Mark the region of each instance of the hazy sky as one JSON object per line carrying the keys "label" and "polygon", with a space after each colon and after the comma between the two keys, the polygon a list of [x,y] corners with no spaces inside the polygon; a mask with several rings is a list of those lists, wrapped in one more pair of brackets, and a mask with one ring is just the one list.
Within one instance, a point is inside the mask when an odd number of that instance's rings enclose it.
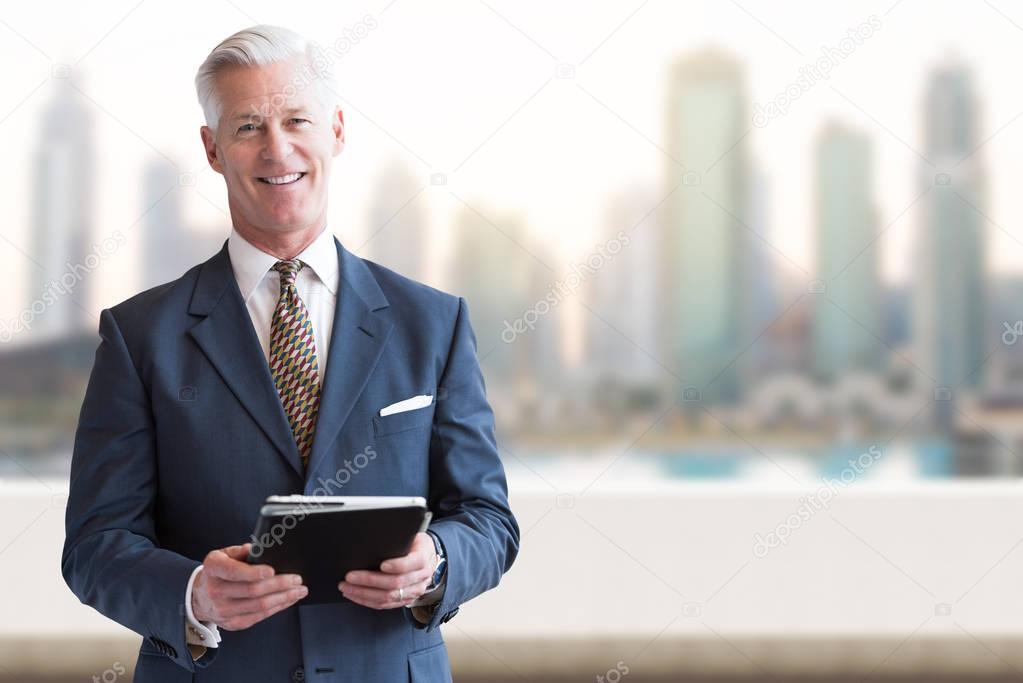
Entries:
{"label": "hazy sky", "polygon": [[[5,153],[0,200],[6,211],[0,253],[10,265],[14,285],[0,297],[0,315],[12,318],[27,299],[26,260],[14,247],[29,250],[31,159],[41,111],[52,95],[53,63],[71,64],[75,83],[92,98],[98,148],[96,240],[131,224],[143,210],[138,181],[143,163],[162,154],[199,178],[196,186],[183,188],[189,222],[228,234],[223,180],[207,168],[197,132],[202,122],[193,87],[194,71],[207,53],[225,35],[256,22],[284,24],[329,45],[369,16],[375,25],[338,63],[349,141],[334,170],[330,225],[346,245],[358,247],[367,231],[367,204],[380,168],[395,156],[406,160],[426,185],[432,172],[447,173],[448,185],[428,188],[416,199],[430,210],[432,255],[446,253],[448,217],[463,198],[482,211],[514,210],[525,215],[538,242],[536,250],[560,265],[585,256],[601,234],[614,232],[600,221],[606,195],[637,180],[661,189],[665,87],[668,64],[679,55],[711,45],[726,50],[746,64],[750,103],[768,101],[798,77],[800,70],[874,14],[882,27],[791,106],[789,113],[748,134],[753,160],[765,173],[770,192],[769,239],[786,256],[809,271],[813,269],[811,145],[821,125],[832,116],[863,129],[874,139],[879,224],[882,228],[902,214],[879,243],[887,279],[906,279],[918,212],[903,212],[916,196],[921,143],[921,99],[926,76],[936,63],[954,56],[973,66],[981,102],[981,139],[994,135],[980,152],[991,174],[988,216],[1016,238],[989,224],[991,264],[1000,273],[1023,267],[1023,204],[1015,185],[1022,172],[1023,96],[1018,89],[1017,65],[1023,62],[1023,8],[1008,2],[788,2],[509,2],[505,1],[293,3],[132,1],[95,4],[64,2],[6,4],[0,12],[0,56],[6,66],[0,106],[0,137]],[[135,292],[137,236],[96,274],[95,311]],[[445,264],[435,259],[429,279],[443,285]],[[557,64],[573,64],[574,78],[555,78]]]}

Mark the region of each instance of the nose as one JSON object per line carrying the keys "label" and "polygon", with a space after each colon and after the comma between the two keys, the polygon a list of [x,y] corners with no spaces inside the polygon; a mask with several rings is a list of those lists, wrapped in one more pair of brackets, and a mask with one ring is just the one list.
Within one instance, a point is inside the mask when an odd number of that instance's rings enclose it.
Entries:
{"label": "nose", "polygon": [[283,131],[272,126],[267,129],[264,148],[261,153],[261,158],[266,161],[273,162],[279,162],[284,160],[292,153],[293,149],[287,134]]}

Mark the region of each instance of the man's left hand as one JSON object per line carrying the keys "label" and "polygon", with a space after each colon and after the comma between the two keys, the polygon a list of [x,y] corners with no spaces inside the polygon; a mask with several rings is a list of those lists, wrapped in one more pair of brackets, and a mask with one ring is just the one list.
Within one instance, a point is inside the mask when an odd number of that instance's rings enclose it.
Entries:
{"label": "man's left hand", "polygon": [[430,584],[438,560],[431,535],[421,531],[416,536],[410,551],[405,557],[387,559],[381,564],[380,571],[357,570],[348,572],[338,587],[345,597],[361,605],[375,609],[390,609],[410,605],[422,595]]}

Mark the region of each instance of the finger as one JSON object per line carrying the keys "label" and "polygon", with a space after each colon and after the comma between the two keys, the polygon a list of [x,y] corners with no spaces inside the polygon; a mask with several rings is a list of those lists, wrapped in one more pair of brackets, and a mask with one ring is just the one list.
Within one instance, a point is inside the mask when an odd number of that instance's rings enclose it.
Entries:
{"label": "finger", "polygon": [[270,566],[263,563],[249,563],[248,558],[251,552],[252,543],[247,543],[240,545],[230,546],[223,549],[224,553],[228,555],[231,559],[236,560],[250,566]]}
{"label": "finger", "polygon": [[209,554],[204,562],[204,571],[208,571],[216,577],[231,581],[256,581],[270,578],[275,574],[272,567],[264,564],[258,565],[251,565],[246,562],[232,558],[226,551],[216,550]]}
{"label": "finger", "polygon": [[399,593],[397,589],[387,590],[357,586],[352,586],[342,589],[344,596],[360,604],[377,609],[387,609],[409,604],[421,596],[429,584],[428,580],[419,582],[403,589],[401,594],[405,599],[399,599]]}
{"label": "finger", "polygon": [[[408,606],[417,600],[424,594],[426,589],[430,582],[427,580],[406,588],[403,590],[401,595],[398,595],[396,590],[388,594],[389,600],[383,605],[383,609],[388,609]],[[400,599],[402,595],[404,599]]]}
{"label": "finger", "polygon": [[381,609],[391,601],[391,594],[395,591],[387,591],[378,589],[359,587],[352,587],[342,590],[344,597],[349,599],[362,605],[374,609]]}
{"label": "finger", "polygon": [[221,615],[230,618],[245,615],[255,615],[279,607],[283,609],[293,604],[308,595],[308,587],[302,586],[254,598],[231,599],[221,606]]}
{"label": "finger", "polygon": [[389,574],[378,572],[360,570],[350,572],[346,575],[343,583],[387,590],[395,590],[401,587],[405,587],[419,582],[433,574],[432,568],[421,568],[416,571],[399,574]]}
{"label": "finger", "polygon": [[263,580],[251,582],[240,582],[221,580],[221,585],[214,588],[219,597],[229,598],[254,598],[273,593],[281,592],[302,585],[302,576],[295,574],[285,574]]}
{"label": "finger", "polygon": [[241,630],[249,627],[261,621],[274,614],[290,607],[303,597],[303,594],[259,612],[247,613],[232,617],[226,619],[223,623],[217,625],[228,630]]}
{"label": "finger", "polygon": [[246,544],[230,546],[222,549],[224,553],[233,559],[242,561],[246,559],[251,549],[251,543],[244,543]]}
{"label": "finger", "polygon": [[428,557],[425,553],[416,552],[400,558],[392,558],[384,561],[380,566],[381,572],[389,574],[401,574],[413,572],[427,567]]}
{"label": "finger", "polygon": [[426,565],[435,554],[433,541],[429,534],[420,531],[415,538],[410,552],[403,556],[385,559],[381,565],[381,571],[388,573],[407,573]]}

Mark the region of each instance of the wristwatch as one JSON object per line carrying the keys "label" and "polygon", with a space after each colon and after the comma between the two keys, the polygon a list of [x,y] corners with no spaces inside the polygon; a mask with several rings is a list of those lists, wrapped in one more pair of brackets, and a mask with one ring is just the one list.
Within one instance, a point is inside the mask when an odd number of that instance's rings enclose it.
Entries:
{"label": "wristwatch", "polygon": [[433,532],[428,530],[427,532],[433,540],[438,561],[429,586],[426,588],[426,592],[431,591],[438,587],[442,580],[446,569],[446,556],[442,545],[438,536]]}

